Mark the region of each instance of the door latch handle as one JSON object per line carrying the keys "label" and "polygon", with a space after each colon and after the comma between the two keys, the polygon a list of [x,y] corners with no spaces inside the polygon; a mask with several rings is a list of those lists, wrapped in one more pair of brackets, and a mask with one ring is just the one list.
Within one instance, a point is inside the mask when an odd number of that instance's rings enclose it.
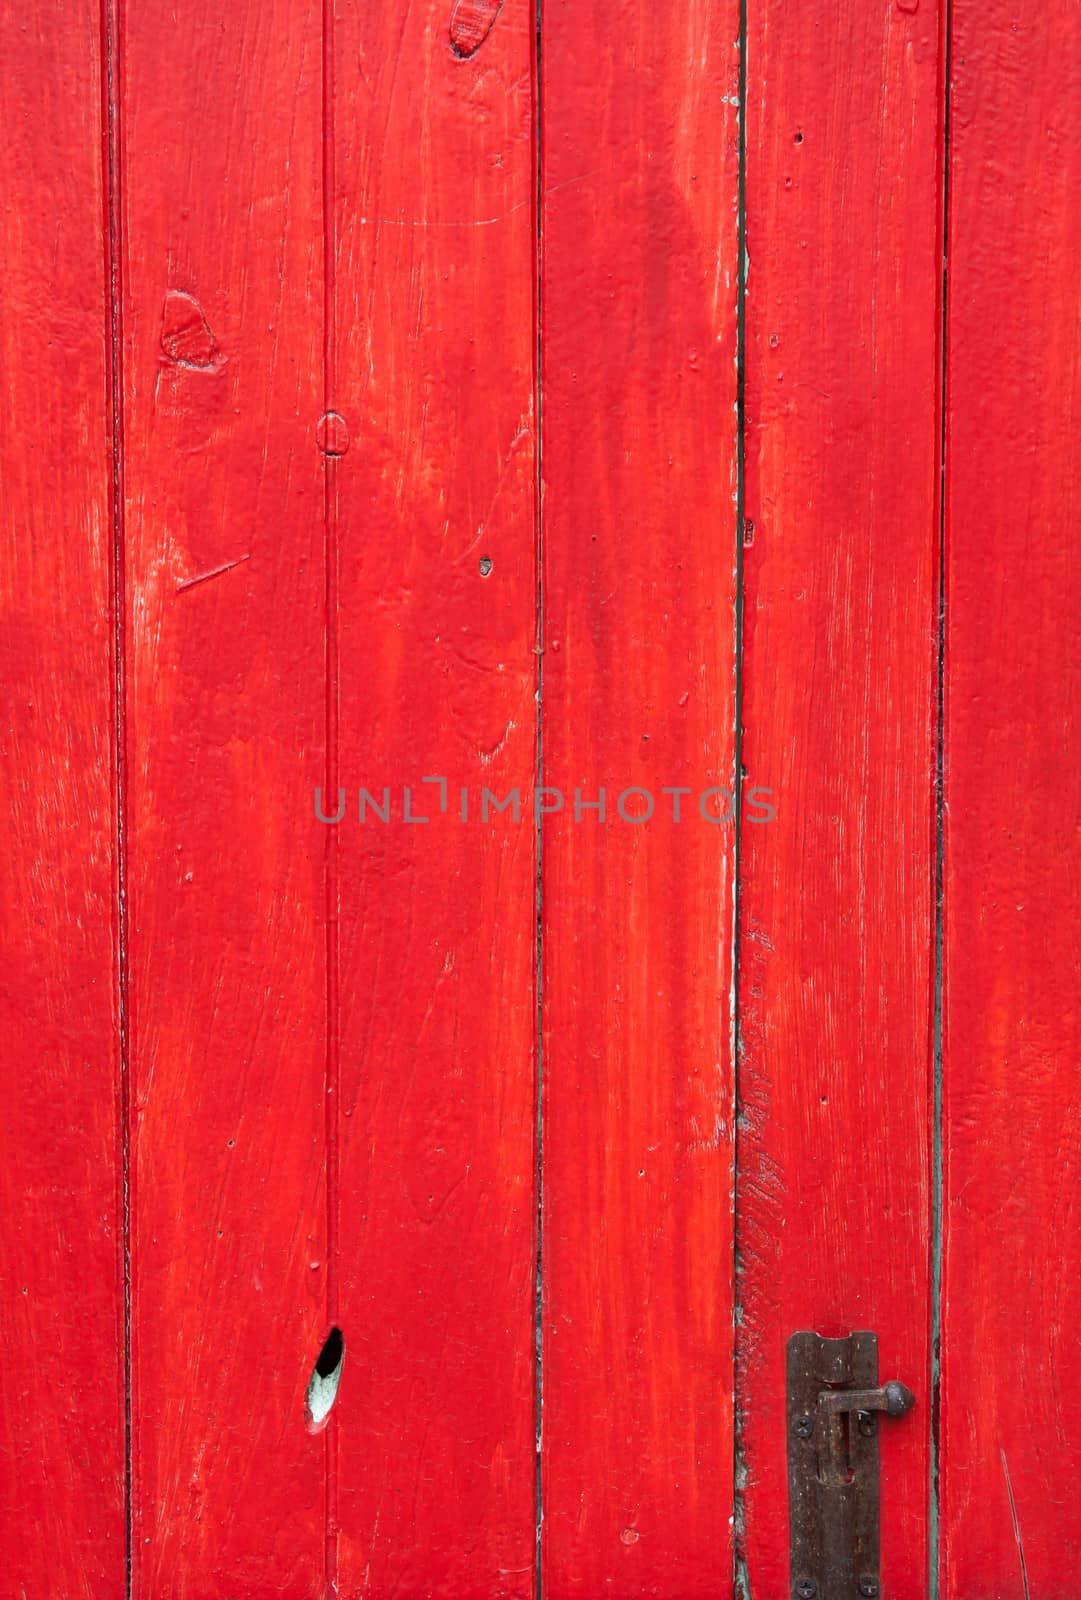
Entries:
{"label": "door latch handle", "polygon": [[881,1386],[871,1389],[828,1389],[819,1392],[816,1409],[825,1422],[825,1434],[821,1476],[823,1482],[838,1485],[848,1483],[852,1477],[854,1453],[846,1436],[841,1417],[854,1415],[853,1422],[863,1437],[872,1437],[876,1431],[873,1413],[880,1412],[897,1417],[904,1415],[915,1403],[915,1396],[903,1383],[892,1380]]}
{"label": "door latch handle", "polygon": [[861,1390],[831,1389],[820,1392],[818,1398],[818,1409],[827,1414],[847,1412],[884,1412],[891,1416],[900,1416],[911,1410],[915,1403],[915,1396],[902,1382],[892,1380],[877,1388]]}

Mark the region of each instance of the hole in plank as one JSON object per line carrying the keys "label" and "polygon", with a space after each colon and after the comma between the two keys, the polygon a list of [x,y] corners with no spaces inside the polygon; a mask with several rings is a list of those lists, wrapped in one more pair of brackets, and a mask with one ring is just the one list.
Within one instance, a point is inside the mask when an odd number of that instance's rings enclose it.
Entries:
{"label": "hole in plank", "polygon": [[306,1409],[309,1431],[316,1432],[321,1430],[334,1404],[339,1386],[344,1358],[344,1340],[340,1329],[333,1326],[317,1358],[307,1390]]}

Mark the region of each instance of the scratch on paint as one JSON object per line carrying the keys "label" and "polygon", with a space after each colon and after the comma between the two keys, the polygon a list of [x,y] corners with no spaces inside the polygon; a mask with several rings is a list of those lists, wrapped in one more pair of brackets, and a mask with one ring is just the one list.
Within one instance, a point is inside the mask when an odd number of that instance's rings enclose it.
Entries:
{"label": "scratch on paint", "polygon": [[502,733],[495,743],[488,749],[478,749],[478,757],[483,765],[490,765],[495,758],[502,750],[515,726],[513,719],[509,719]]}
{"label": "scratch on paint", "polygon": [[1014,1535],[1018,1551],[1021,1572],[1024,1600],[1030,1600],[1026,1566],[1022,1540],[1015,1500],[1006,1457],[1004,1449],[1000,1450],[1009,1501]]}
{"label": "scratch on paint", "polygon": [[250,552],[234,560],[226,562],[205,572],[197,574],[180,582],[175,589],[178,594],[208,581],[232,569],[250,559]]}
{"label": "scratch on paint", "polygon": [[[480,219],[460,220],[394,218],[370,216],[360,216],[352,220],[359,225],[422,229],[429,228],[464,229],[487,227],[502,223],[526,207],[535,203],[530,196],[517,202],[501,213]],[[541,198],[545,198],[564,189],[577,185],[598,174],[603,169],[595,168],[545,188]]]}

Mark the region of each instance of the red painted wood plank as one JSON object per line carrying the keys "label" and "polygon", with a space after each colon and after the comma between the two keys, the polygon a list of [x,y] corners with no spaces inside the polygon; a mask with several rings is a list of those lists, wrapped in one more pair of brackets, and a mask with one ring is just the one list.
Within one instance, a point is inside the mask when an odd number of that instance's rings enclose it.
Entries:
{"label": "red painted wood plank", "polygon": [[1077,432],[1081,409],[1077,267],[1081,235],[1077,109],[1081,101],[1081,16],[1062,0],[1036,7],[955,0],[953,11],[949,278],[944,1079],[945,1218],[942,1379],[942,1594],[951,1597],[1065,1594],[1074,1589],[1081,1538],[1072,1486],[1081,1467],[1076,1429],[1081,1230],[1076,1171],[1081,1147],[1081,1099],[1076,1072],[1081,1043],[1081,861],[1076,733],[1081,682],[1076,633],[1081,600],[1076,528],[1081,509]]}
{"label": "red painted wood plank", "polygon": [[[333,34],[335,320],[328,399],[342,414],[352,442],[336,466],[338,768],[349,810],[333,834],[340,923],[340,1205],[335,1215],[346,1367],[335,1419],[341,1593],[532,1596],[534,1549],[534,1195],[535,857],[530,808],[536,729],[533,107],[531,62],[534,8],[524,0],[494,6],[425,0],[408,8],[340,7]],[[358,822],[357,787],[391,791],[391,820]],[[485,787],[499,797],[521,788],[522,816],[479,812]],[[404,821],[404,787],[413,813],[430,821]]]}
{"label": "red painted wood plank", "polygon": [[97,6],[59,2],[27,13],[8,7],[0,20],[5,140],[5,244],[0,256],[0,359],[5,385],[0,417],[0,667],[6,692],[0,738],[6,793],[0,888],[4,929],[0,984],[4,1069],[0,1077],[0,1263],[0,1461],[0,1563],[3,1592],[30,1600],[120,1597],[124,1587],[124,1402],[122,1244],[114,902],[115,844],[111,593],[112,551],[105,346],[100,44]]}
{"label": "red painted wood plank", "polygon": [[310,818],[325,743],[323,499],[317,428],[322,406],[320,10],[304,0],[232,6],[198,0],[180,10],[158,3],[126,9],[121,62],[125,276],[123,304],[128,635],[130,1010],[134,1078],[133,1293],[135,1460],[135,1594],[162,1597],[323,1593],[325,1444],[305,1427],[305,1388],[325,1330],[323,855]]}
{"label": "red painted wood plank", "polygon": [[916,1414],[883,1432],[883,1593],[910,1600],[926,1593],[929,1455],[929,1150],[935,619],[939,73],[936,6],[784,6],[774,0],[749,8],[747,74],[747,427],[743,761],[752,779],[777,791],[776,821],[744,829],[741,873],[739,1230],[741,1319],[738,1386],[745,1490],[743,1554],[750,1595],[786,1594],[788,1545],[784,1387],[786,1339],[797,1328],[837,1333],[866,1328],[879,1333],[884,1376],[904,1379],[919,1396]]}
{"label": "red painted wood plank", "polygon": [[[544,586],[543,780],[566,798],[543,825],[544,1158],[543,1561],[547,1596],[717,1595],[731,1584],[732,1102],[730,1011],[734,829],[699,814],[700,793],[733,782],[734,675],[738,12],[734,5],[662,9],[627,0],[590,8],[549,0],[542,15],[542,362]],[[650,791],[656,810],[648,822],[622,821],[617,801],[630,785]],[[575,788],[591,803],[603,786],[609,813],[574,812]],[[680,822],[664,789],[684,786]],[[630,795],[623,810],[642,811],[647,801]]]}

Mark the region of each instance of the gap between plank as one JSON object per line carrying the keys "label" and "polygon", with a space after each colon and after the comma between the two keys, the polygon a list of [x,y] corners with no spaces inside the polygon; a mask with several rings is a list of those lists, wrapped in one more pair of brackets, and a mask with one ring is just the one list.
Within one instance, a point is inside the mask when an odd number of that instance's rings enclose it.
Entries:
{"label": "gap between plank", "polygon": [[[338,1110],[340,1095],[339,926],[340,904],[337,829],[326,829],[325,885],[326,1041],[324,1116],[326,1179],[326,1326],[339,1326],[338,1222],[340,1205],[340,1156],[338,1140]],[[323,308],[323,417],[337,411],[336,230],[334,115],[335,71],[334,0],[322,0],[321,73]],[[322,457],[324,474],[325,680],[326,793],[336,793],[339,773],[339,565],[337,457],[325,452]],[[324,1581],[327,1600],[338,1594],[338,1474],[337,1429],[332,1419],[325,1433],[325,1534]]]}
{"label": "gap between plank", "polygon": [[126,535],[124,499],[122,265],[123,231],[121,199],[122,161],[119,89],[121,16],[119,0],[101,0],[100,19],[102,184],[103,196],[103,279],[105,323],[105,376],[110,458],[113,721],[111,735],[116,842],[114,916],[115,986],[118,1061],[117,1104],[119,1151],[118,1200],[121,1217],[119,1232],[123,1307],[123,1489],[125,1597],[131,1600],[133,1581],[133,1530],[134,1504],[132,1385],[131,1176],[131,1095],[128,1002],[129,987],[126,823],[127,817],[126,696]]}
{"label": "gap between plank", "polygon": [[741,944],[740,935],[742,843],[744,560],[746,403],[745,398],[745,355],[747,272],[747,80],[748,0],[740,0],[738,49],[739,53],[736,366],[737,370],[734,680],[734,840],[733,853],[731,1037],[733,1084],[732,1126],[733,1130],[733,1383],[732,1406],[733,1428],[733,1586],[735,1595],[751,1600],[750,1580],[744,1553],[745,1513],[744,1484],[746,1469],[743,1455],[740,1380],[742,1356],[742,1297],[740,1182],[741,1109],[739,977]]}
{"label": "gap between plank", "polygon": [[[535,415],[534,508],[536,583],[536,725],[535,766],[538,791],[543,785],[543,672],[544,650],[542,466],[542,283],[543,232],[542,53],[543,0],[536,0],[533,46],[533,97],[534,325],[534,411]],[[544,1215],[543,1142],[543,968],[542,817],[535,815],[535,906],[536,928],[535,967],[536,1016],[535,1167],[536,1203],[534,1320],[534,1421],[535,1425],[534,1510],[535,1519],[534,1576],[535,1600],[544,1600],[542,1548],[544,1507],[543,1490],[543,1227]]]}
{"label": "gap between plank", "polygon": [[938,502],[935,780],[934,787],[934,893],[932,1034],[931,1279],[931,1416],[928,1548],[929,1569],[928,1600],[940,1600],[940,1525],[941,1311],[943,1232],[943,1044],[945,791],[944,786],[946,597],[946,485],[948,354],[948,286],[951,35],[952,0],[942,0],[939,51],[939,114],[941,120],[939,190],[940,275],[938,284],[937,483]]}

